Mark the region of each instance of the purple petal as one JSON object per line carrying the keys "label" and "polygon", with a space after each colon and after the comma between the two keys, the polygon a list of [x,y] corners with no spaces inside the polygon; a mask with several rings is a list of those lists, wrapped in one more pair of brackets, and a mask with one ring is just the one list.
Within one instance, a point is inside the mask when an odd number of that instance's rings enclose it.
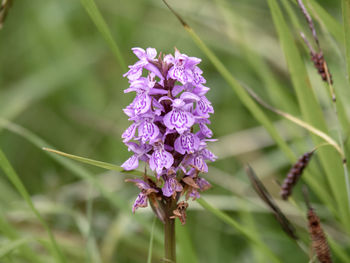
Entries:
{"label": "purple petal", "polygon": [[197,86],[201,84],[206,83],[206,81],[202,76],[201,74],[203,73],[202,70],[197,67],[194,67],[193,72],[193,83],[196,87]]}
{"label": "purple petal", "polygon": [[198,133],[197,133],[199,137],[199,138],[203,139],[204,137],[209,138],[211,138],[213,136],[213,132],[203,123],[199,123],[199,127],[200,129]]}
{"label": "purple petal", "polygon": [[127,182],[131,182],[135,183],[137,187],[141,190],[145,190],[152,189],[149,185],[149,184],[144,181],[140,179],[128,179],[124,180]]}
{"label": "purple petal", "polygon": [[185,132],[176,139],[174,145],[176,151],[182,154],[188,153],[192,153],[198,150],[200,141],[198,137],[195,135],[189,132]]}
{"label": "purple petal", "polygon": [[181,192],[183,189],[182,185],[173,177],[168,177],[165,181],[165,183],[162,189],[163,195],[168,197],[172,196],[175,192]]}
{"label": "purple petal", "polygon": [[193,198],[192,199],[192,200],[199,199],[200,197],[200,195],[197,189],[193,188],[192,187],[192,191],[189,193],[189,197]]}
{"label": "purple petal", "polygon": [[159,148],[156,148],[151,157],[149,162],[150,168],[152,171],[156,170],[157,175],[160,175],[162,172],[163,168],[169,169],[173,163],[174,162],[174,158],[173,157],[170,153],[166,151],[162,148],[158,147]]}
{"label": "purple petal", "polygon": [[126,170],[133,170],[137,168],[139,163],[138,156],[135,154],[133,155],[120,166],[122,167]]}
{"label": "purple petal", "polygon": [[193,158],[193,163],[192,163],[196,168],[202,172],[208,172],[208,167],[202,155],[199,154],[197,155]]}
{"label": "purple petal", "polygon": [[157,57],[157,52],[155,48],[148,48],[146,49],[147,57],[147,58],[151,60],[155,59],[156,55]]}
{"label": "purple petal", "polygon": [[149,62],[146,61],[142,61],[142,60],[137,62],[133,65],[128,67],[130,68],[128,72],[123,75],[123,77],[127,76],[130,81],[132,81],[136,80],[141,77],[142,73],[142,70],[144,66]]}
{"label": "purple petal", "polygon": [[215,161],[218,157],[209,150],[207,149],[205,149],[201,151],[201,153],[206,160]]}
{"label": "purple petal", "polygon": [[137,209],[140,207],[147,207],[148,203],[148,199],[147,195],[142,192],[140,192],[135,201],[133,205],[133,209],[132,210],[134,214],[136,210]]}
{"label": "purple petal", "polygon": [[205,86],[200,84],[201,85],[197,85],[192,91],[194,93],[198,95],[199,96],[203,96],[211,89]]}
{"label": "purple petal", "polygon": [[147,141],[151,141],[150,142],[154,141],[157,137],[159,133],[159,128],[153,123],[149,120],[145,120],[140,126],[139,129],[139,135],[143,144],[144,143]]}
{"label": "purple petal", "polygon": [[165,62],[169,64],[174,64],[174,62],[175,60],[173,55],[171,54],[169,54],[165,56],[163,60]]}
{"label": "purple petal", "polygon": [[177,109],[173,109],[171,112],[167,113],[164,117],[164,124],[165,124],[167,128],[171,130],[175,128],[177,132],[181,134],[190,128],[194,123],[194,118],[191,113],[181,110]]}
{"label": "purple petal", "polygon": [[136,126],[137,127],[135,123],[134,123],[128,127],[126,131],[122,134],[122,138],[124,139],[123,142],[127,142],[133,138],[135,134],[136,130]]}
{"label": "purple petal", "polygon": [[214,113],[213,107],[211,105],[210,101],[204,96],[202,96],[200,100],[197,103],[196,111],[195,111],[197,115],[204,117],[209,117],[209,113]]}
{"label": "purple petal", "polygon": [[204,191],[210,188],[211,188],[211,184],[206,180],[205,179],[200,177],[201,178],[198,178],[196,182],[199,187],[201,191]]}
{"label": "purple petal", "polygon": [[181,99],[177,98],[173,100],[172,106],[175,108],[183,108],[181,107],[185,106],[185,102]]}
{"label": "purple petal", "polygon": [[196,96],[198,95],[191,93],[193,92],[185,92],[181,94],[180,99],[184,100],[184,101],[186,100],[191,102],[195,101],[199,101],[200,100],[199,96]]}
{"label": "purple petal", "polygon": [[183,91],[185,87],[184,86],[176,85],[172,90],[172,96],[176,97],[179,93]]}
{"label": "purple petal", "polygon": [[146,53],[144,49],[137,47],[133,48],[132,49],[133,53],[140,59],[142,59],[146,58]]}
{"label": "purple petal", "polygon": [[142,93],[135,98],[134,102],[134,106],[135,114],[141,114],[145,113],[150,109],[151,105],[151,99],[147,94],[143,93]]}

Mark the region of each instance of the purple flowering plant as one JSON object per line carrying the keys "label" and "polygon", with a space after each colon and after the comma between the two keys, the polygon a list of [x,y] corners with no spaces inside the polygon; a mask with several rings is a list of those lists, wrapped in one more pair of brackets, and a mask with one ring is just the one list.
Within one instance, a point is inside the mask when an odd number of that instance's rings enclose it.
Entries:
{"label": "purple flowering plant", "polygon": [[[132,154],[121,166],[126,170],[133,170],[139,167],[141,160],[145,163],[145,173],[142,179],[127,179],[126,181],[135,183],[140,190],[131,210],[135,212],[139,207],[147,207],[149,203],[155,214],[165,224],[165,258],[175,263],[175,242],[174,221],[178,217],[183,225],[186,221],[186,210],[188,206],[187,200],[191,198],[194,200],[200,197],[200,192],[207,190],[211,187],[210,183],[200,175],[208,172],[207,161],[215,161],[217,157],[207,148],[207,143],[214,140],[210,138],[214,134],[208,127],[210,114],[214,113],[211,103],[205,96],[210,89],[204,85],[206,81],[202,75],[202,71],[198,66],[201,60],[195,57],[190,57],[175,50],[175,55],[157,55],[157,51],[153,48],[133,48],[132,50],[139,60],[133,65],[129,66],[129,71],[123,75],[128,78],[130,86],[123,92],[136,92],[135,99],[123,110],[132,123],[122,135],[123,141]],[[147,175],[146,170],[147,165],[154,175]],[[180,201],[181,196],[185,196],[184,200]]]}
{"label": "purple flowering plant", "polygon": [[207,144],[214,133],[208,128],[210,114],[214,113],[211,103],[205,96],[209,89],[204,85],[206,81],[202,75],[202,71],[198,66],[201,60],[195,57],[190,57],[175,50],[175,57],[171,54],[157,56],[157,51],[153,48],[133,48],[132,50],[139,60],[133,65],[129,66],[129,71],[123,75],[128,78],[130,86],[124,92],[135,92],[137,97],[123,110],[132,123],[122,135],[123,141],[132,153],[131,157],[121,165],[126,170],[132,170],[137,168],[141,161],[145,162],[154,173],[153,179],[145,174],[143,179],[128,179],[129,182],[134,182],[141,191],[134,202],[133,212],[140,207],[147,207],[149,201],[152,208],[161,221],[165,222],[169,215],[164,207],[170,202],[173,210],[171,217],[179,217],[182,223],[185,223],[185,212],[178,213],[178,201],[182,195],[186,195],[186,200],[190,198],[195,199],[200,197],[200,191],[206,190],[212,186],[200,174],[209,172],[206,161],[214,161],[217,157],[207,149]]}

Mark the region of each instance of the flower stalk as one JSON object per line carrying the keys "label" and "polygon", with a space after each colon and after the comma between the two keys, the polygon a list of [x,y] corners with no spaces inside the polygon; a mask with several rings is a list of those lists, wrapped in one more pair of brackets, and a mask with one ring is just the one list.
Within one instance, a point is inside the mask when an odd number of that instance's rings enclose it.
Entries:
{"label": "flower stalk", "polygon": [[166,216],[164,224],[164,248],[165,262],[170,262],[175,263],[176,261],[176,249],[175,228],[175,218],[171,216],[176,207],[176,201],[172,199],[169,199],[165,205],[166,209]]}

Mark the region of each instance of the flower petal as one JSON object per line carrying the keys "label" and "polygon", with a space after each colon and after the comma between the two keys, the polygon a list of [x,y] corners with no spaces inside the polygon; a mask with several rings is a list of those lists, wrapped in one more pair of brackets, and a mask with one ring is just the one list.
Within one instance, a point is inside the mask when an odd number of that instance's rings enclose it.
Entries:
{"label": "flower petal", "polygon": [[182,134],[175,140],[174,146],[176,151],[182,154],[188,153],[192,153],[198,150],[200,142],[199,138],[196,135],[189,132],[186,132]]}
{"label": "flower petal", "polygon": [[123,142],[127,142],[131,140],[135,135],[137,125],[134,123],[130,125],[125,131],[122,135],[123,140],[124,138]]}
{"label": "flower petal", "polygon": [[147,141],[149,141],[151,142],[155,140],[159,134],[159,128],[153,123],[149,120],[146,120],[140,125],[139,130],[139,135],[143,144],[144,143]]}
{"label": "flower petal", "polygon": [[176,128],[177,132],[181,134],[190,128],[191,128],[194,123],[194,118],[191,113],[178,109],[173,109],[171,112],[167,113],[164,117],[164,123],[169,130]]}
{"label": "flower petal", "polygon": [[137,168],[139,163],[138,156],[135,154],[133,155],[120,166],[122,167],[126,170],[133,170]]}
{"label": "flower petal", "polygon": [[140,207],[147,207],[148,205],[148,199],[147,195],[142,192],[140,192],[135,201],[133,205],[133,206],[132,210],[134,214],[136,210],[137,209]]}
{"label": "flower petal", "polygon": [[157,147],[151,156],[149,163],[150,167],[151,170],[156,171],[157,175],[160,175],[162,172],[163,168],[169,169],[173,163],[174,161],[172,154],[171,154],[163,149],[164,148]]}

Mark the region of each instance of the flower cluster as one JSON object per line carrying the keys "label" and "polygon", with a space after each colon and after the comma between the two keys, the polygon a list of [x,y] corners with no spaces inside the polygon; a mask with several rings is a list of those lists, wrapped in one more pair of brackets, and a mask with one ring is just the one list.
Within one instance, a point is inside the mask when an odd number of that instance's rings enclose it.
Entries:
{"label": "flower cluster", "polygon": [[[212,140],[212,131],[206,126],[210,124],[209,115],[214,112],[211,102],[205,96],[209,88],[203,85],[207,82],[202,76],[202,70],[197,66],[201,60],[194,57],[190,57],[175,50],[175,56],[169,54],[162,57],[161,53],[158,57],[155,48],[132,48],[133,52],[140,59],[133,65],[129,66],[129,71],[123,76],[128,78],[130,85],[124,92],[136,92],[136,98],[123,110],[132,123],[122,135],[123,141],[133,154],[122,166],[126,170],[132,170],[138,167],[140,161],[144,161],[155,174],[155,182],[145,175],[144,179],[128,180],[137,184],[141,191],[134,204],[133,211],[140,207],[147,207],[147,199],[157,200],[156,196],[162,198],[172,198],[178,200],[183,193],[188,198],[199,198],[199,192],[208,189],[210,184],[198,174],[208,172],[206,161],[214,161],[217,157],[207,149],[207,142]],[[143,76],[143,72],[147,72],[147,76]]]}

